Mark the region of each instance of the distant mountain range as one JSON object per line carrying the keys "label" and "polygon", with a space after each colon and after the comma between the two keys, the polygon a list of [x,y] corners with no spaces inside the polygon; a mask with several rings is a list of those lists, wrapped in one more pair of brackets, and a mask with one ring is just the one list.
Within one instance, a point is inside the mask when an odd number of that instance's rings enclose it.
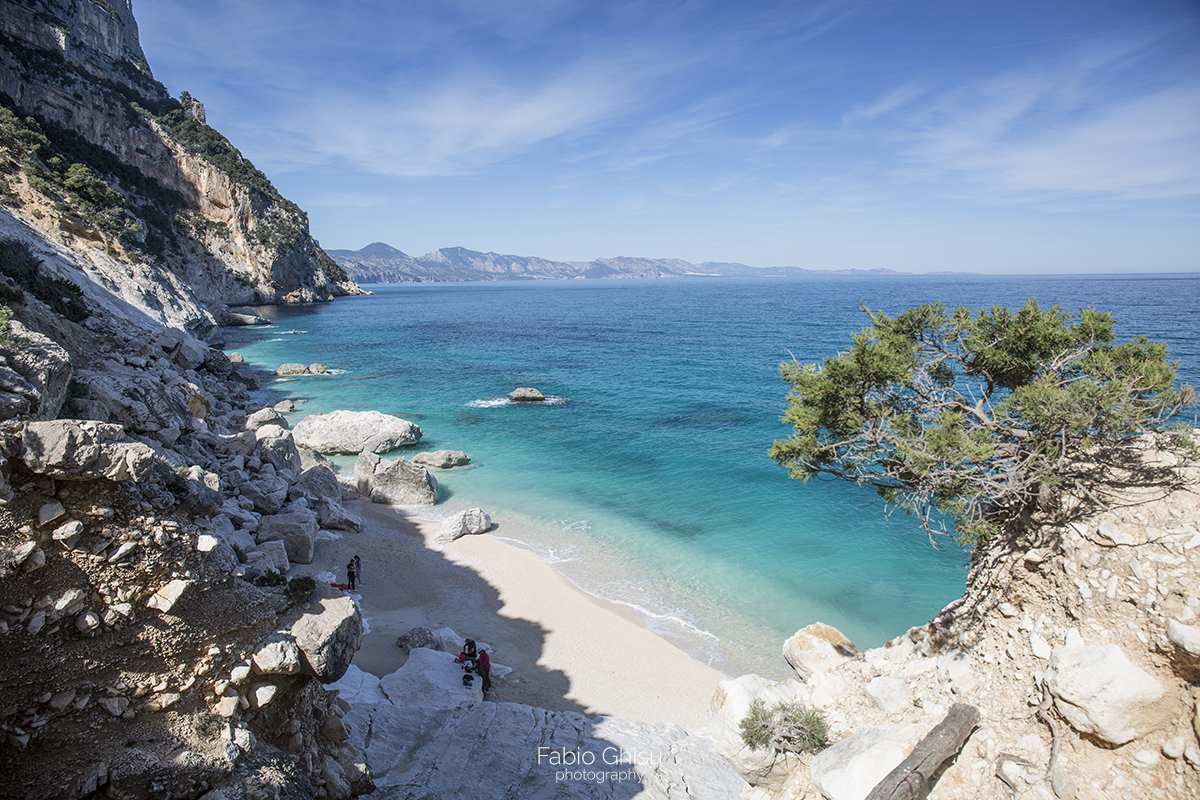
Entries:
{"label": "distant mountain range", "polygon": [[325,251],[358,283],[374,283],[609,278],[733,277],[739,276],[776,277],[810,275],[884,276],[907,274],[888,269],[811,270],[795,267],[777,267],[757,268],[738,263],[710,262],[695,264],[683,260],[622,257],[581,262],[550,261],[542,258],[477,252],[458,247],[440,249],[422,256],[411,256],[386,244],[376,242],[356,251],[340,250]]}

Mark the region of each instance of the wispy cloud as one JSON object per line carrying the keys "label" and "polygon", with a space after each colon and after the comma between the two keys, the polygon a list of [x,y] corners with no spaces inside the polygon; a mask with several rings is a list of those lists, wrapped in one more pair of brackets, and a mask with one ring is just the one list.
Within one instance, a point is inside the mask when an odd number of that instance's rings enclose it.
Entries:
{"label": "wispy cloud", "polygon": [[[1000,202],[1033,202],[1079,198],[1136,201],[1200,195],[1200,80],[1183,73],[1148,82],[1142,61],[1152,46],[1124,44],[1102,51],[1092,48],[1051,65],[1037,64],[932,92],[921,92],[912,84],[902,85],[877,102],[852,109],[844,118],[847,125],[859,125],[886,114],[895,121],[888,134],[903,160],[896,172],[927,183],[945,182],[947,193]],[[1134,80],[1127,74],[1134,65],[1140,68]]]}

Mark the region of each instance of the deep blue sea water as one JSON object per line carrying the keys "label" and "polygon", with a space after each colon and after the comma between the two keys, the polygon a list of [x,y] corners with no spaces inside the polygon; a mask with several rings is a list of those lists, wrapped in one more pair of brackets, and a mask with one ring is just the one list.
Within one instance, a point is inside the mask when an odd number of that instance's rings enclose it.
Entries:
{"label": "deep blue sea water", "polygon": [[[1091,305],[1114,313],[1122,339],[1139,332],[1169,343],[1188,383],[1200,383],[1200,338],[1195,334],[1200,301],[1200,276],[919,276],[856,278],[624,280],[382,285],[372,295],[308,307],[259,309],[274,325],[227,330],[229,348],[265,370],[286,362],[325,362],[335,374],[268,381],[262,399],[296,399],[294,422],[310,412],[375,409],[415,420],[425,433],[421,449],[464,449],[474,460],[469,468],[438,473],[440,497],[434,516],[479,505],[501,524],[496,535],[525,544],[589,592],[637,608],[652,628],[726,673],[786,674],[779,648],[786,637],[814,620],[833,624],[863,648],[877,645],[928,619],[963,591],[968,556],[947,540],[936,550],[916,523],[900,513],[889,516],[871,491],[835,482],[797,483],[765,455],[772,441],[790,432],[779,420],[787,388],[778,375],[778,364],[791,356],[811,362],[843,349],[867,321],[860,304],[894,313],[930,300],[971,307],[1022,304],[1030,297],[1071,310]],[[548,404],[513,404],[504,397],[520,386],[536,387],[552,398]]]}

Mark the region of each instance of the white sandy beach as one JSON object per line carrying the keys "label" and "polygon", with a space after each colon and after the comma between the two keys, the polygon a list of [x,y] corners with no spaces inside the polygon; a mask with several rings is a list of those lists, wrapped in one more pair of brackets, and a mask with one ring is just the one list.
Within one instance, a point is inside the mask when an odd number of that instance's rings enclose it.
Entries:
{"label": "white sandy beach", "polygon": [[[370,629],[353,661],[359,668],[382,677],[403,665],[405,655],[395,644],[396,637],[414,627],[445,628],[490,644],[493,662],[514,668],[508,678],[495,681],[494,699],[549,708],[615,716],[643,722],[669,722],[692,728],[706,725],[712,694],[725,675],[701,663],[649,630],[633,611],[585,593],[531,552],[485,535],[464,537],[444,547],[434,543],[435,524],[386,506],[360,501],[349,505],[363,520],[363,529],[333,542],[318,542],[313,564],[298,566],[292,574],[331,571],[344,581],[346,564],[355,553],[362,557],[361,606]],[[503,534],[502,523],[492,533]]]}

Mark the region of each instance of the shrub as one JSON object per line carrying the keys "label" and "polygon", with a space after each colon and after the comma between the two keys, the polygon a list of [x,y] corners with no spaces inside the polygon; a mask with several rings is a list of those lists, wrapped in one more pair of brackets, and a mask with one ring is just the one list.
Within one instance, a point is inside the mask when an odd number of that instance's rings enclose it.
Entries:
{"label": "shrub", "polygon": [[828,728],[822,712],[818,709],[807,709],[797,702],[788,703],[781,701],[768,709],[762,700],[752,700],[747,716],[739,723],[742,739],[753,751],[769,747],[777,751],[799,753],[814,752],[823,748],[828,743]]}
{"label": "shrub", "polygon": [[301,576],[290,579],[287,584],[286,590],[286,594],[289,600],[294,603],[301,602],[309,598],[315,590],[316,586],[315,578],[309,576]]}
{"label": "shrub", "polygon": [[275,570],[268,570],[262,575],[258,577],[253,581],[256,586],[263,587],[283,586],[286,582],[285,577]]}

